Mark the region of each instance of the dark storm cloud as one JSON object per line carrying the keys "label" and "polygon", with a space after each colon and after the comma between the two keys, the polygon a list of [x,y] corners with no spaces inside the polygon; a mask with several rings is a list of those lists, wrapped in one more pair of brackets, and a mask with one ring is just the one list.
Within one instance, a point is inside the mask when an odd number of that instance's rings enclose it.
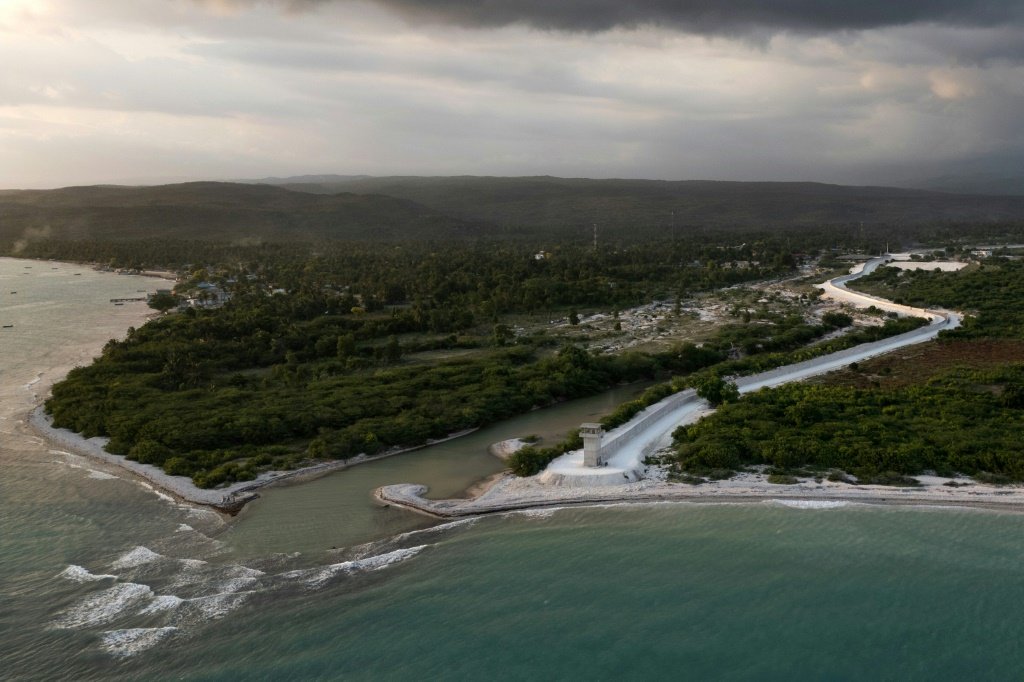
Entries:
{"label": "dark storm cloud", "polygon": [[[415,18],[470,27],[493,27],[522,24],[544,29],[585,32],[598,32],[620,27],[658,25],[701,34],[738,34],[757,31],[827,32],[866,29],[922,23],[930,23],[959,26],[989,26],[1024,23],[1024,4],[1019,0],[372,0],[377,3]],[[328,0],[293,0],[293,6],[320,4]]]}
{"label": "dark storm cloud", "polygon": [[957,63],[983,66],[997,62],[1020,63],[1024,62],[1024,27],[1002,26],[984,29],[974,28],[958,28],[928,26],[904,29],[904,39],[895,49],[905,51],[915,46],[927,48],[929,53],[921,56],[922,61],[937,63],[936,55],[952,59]]}

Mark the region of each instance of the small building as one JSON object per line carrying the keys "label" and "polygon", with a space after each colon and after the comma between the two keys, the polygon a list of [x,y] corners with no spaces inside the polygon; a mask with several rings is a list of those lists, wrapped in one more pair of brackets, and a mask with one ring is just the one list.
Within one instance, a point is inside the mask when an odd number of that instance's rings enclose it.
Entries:
{"label": "small building", "polygon": [[598,467],[605,466],[607,462],[602,455],[601,450],[601,442],[604,432],[602,425],[598,423],[585,423],[581,425],[579,432],[584,442],[584,455],[583,462],[584,466],[593,467]]}

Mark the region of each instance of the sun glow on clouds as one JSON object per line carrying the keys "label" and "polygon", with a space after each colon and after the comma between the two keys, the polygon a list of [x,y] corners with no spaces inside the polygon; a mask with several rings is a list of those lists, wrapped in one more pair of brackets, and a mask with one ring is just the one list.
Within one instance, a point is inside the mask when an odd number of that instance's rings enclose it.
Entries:
{"label": "sun glow on clouds", "polygon": [[932,93],[939,98],[949,100],[958,100],[974,96],[975,89],[966,76],[949,70],[935,70],[928,74]]}

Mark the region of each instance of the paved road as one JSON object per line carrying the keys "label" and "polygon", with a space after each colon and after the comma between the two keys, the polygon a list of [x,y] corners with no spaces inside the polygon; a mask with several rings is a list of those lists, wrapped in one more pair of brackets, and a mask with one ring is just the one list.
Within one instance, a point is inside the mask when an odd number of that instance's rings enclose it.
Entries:
{"label": "paved road", "polygon": [[[825,297],[862,308],[873,306],[879,309],[931,320],[929,325],[886,339],[860,345],[810,360],[739,378],[736,383],[742,394],[823,374],[909,345],[925,342],[935,338],[941,331],[958,327],[962,318],[958,313],[943,310],[915,308],[850,290],[846,287],[847,283],[872,272],[894,257],[885,255],[854,267],[850,274],[838,277],[819,285]],[[616,449],[607,466],[600,469],[582,467],[582,453],[569,453],[553,461],[542,476],[557,484],[580,487],[630,482],[636,480],[643,467],[642,461],[646,455],[671,443],[671,434],[680,425],[694,422],[711,411],[710,405],[690,391],[685,395],[672,396],[649,408],[609,434],[621,437],[622,433],[645,421],[639,434],[631,434],[626,445]],[[668,402],[675,401],[673,408],[655,419],[645,420],[644,416]]]}

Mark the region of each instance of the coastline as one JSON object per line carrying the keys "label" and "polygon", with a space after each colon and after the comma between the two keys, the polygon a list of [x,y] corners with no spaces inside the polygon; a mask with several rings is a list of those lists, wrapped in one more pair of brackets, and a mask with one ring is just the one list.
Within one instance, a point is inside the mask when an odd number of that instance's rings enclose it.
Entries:
{"label": "coastline", "polygon": [[[648,408],[619,429],[639,429],[642,433],[628,435],[639,442],[611,455],[610,466],[603,469],[583,468],[580,451],[561,456],[536,476],[520,478],[507,474],[480,487],[478,494],[470,499],[431,500],[426,498],[427,487],[414,484],[385,485],[374,492],[377,501],[441,518],[448,518],[575,505],[673,502],[736,503],[776,500],[810,506],[830,506],[851,503],[971,507],[1018,511],[1024,510],[1024,485],[997,487],[968,480],[917,475],[918,487],[899,487],[832,482],[819,479],[802,479],[796,484],[770,484],[763,473],[743,473],[726,480],[706,482],[696,485],[666,482],[662,470],[640,464],[648,449],[662,447],[668,433],[658,421],[647,425],[643,414],[662,406],[668,411],[676,394]],[[940,330],[959,326],[961,315],[951,311],[914,308],[846,289],[845,285],[893,258],[887,255],[854,267],[850,273],[818,285],[828,297],[862,307],[873,305],[905,315],[923,315],[931,321],[929,325],[900,335],[742,378],[736,382],[742,393],[822,374],[849,363],[934,338]],[[681,408],[664,417],[675,425],[697,421],[706,411],[676,414]]]}
{"label": "coastline", "polygon": [[951,479],[928,476],[917,477],[923,484],[919,487],[897,487],[874,485],[860,485],[807,479],[792,485],[768,484],[760,474],[745,473],[728,480],[708,482],[696,485],[647,479],[626,485],[584,487],[562,487],[546,485],[531,478],[517,478],[507,473],[495,479],[475,497],[468,499],[431,500],[424,497],[427,487],[416,484],[399,484],[378,488],[373,495],[380,502],[442,519],[450,519],[536,509],[604,504],[655,503],[759,503],[776,500],[782,503],[806,503],[791,505],[824,508],[854,503],[890,506],[915,506],[960,507],[1019,512],[1024,511],[1024,486],[993,486],[977,483],[954,487],[943,485]]}
{"label": "coastline", "polygon": [[[898,488],[826,483],[819,484],[775,485],[762,481],[744,480],[744,474],[732,480],[694,485],[667,482],[648,477],[649,471],[639,480],[627,484],[586,486],[547,484],[532,478],[520,479],[503,472],[469,486],[464,497],[442,500],[426,499],[426,486],[403,484],[380,487],[373,494],[377,501],[444,519],[553,506],[641,502],[747,502],[777,499],[800,501],[821,501],[1020,508],[1024,505],[1024,488],[1010,489],[971,484],[969,490],[938,485],[915,488]],[[183,502],[205,506],[230,515],[237,514],[247,503],[257,498],[260,488],[302,482],[357,465],[394,456],[458,438],[475,430],[466,430],[413,447],[395,448],[372,456],[362,455],[343,461],[325,461],[292,470],[262,472],[256,479],[214,489],[197,488],[187,476],[170,476],[157,467],[132,461],[105,451],[106,438],[87,439],[71,431],[53,427],[41,404],[27,414],[27,425],[55,449],[64,449],[119,468]],[[490,453],[504,459],[526,443],[516,438],[491,445]],[[842,351],[811,363],[844,355]],[[920,335],[920,330],[903,336]],[[773,375],[785,367],[764,374]]]}
{"label": "coastline", "polygon": [[465,436],[478,429],[469,429],[457,432],[441,439],[431,440],[421,445],[403,448],[394,448],[372,456],[362,455],[346,460],[320,462],[293,470],[263,472],[254,480],[235,483],[222,488],[206,489],[195,486],[189,477],[171,476],[158,467],[137,462],[105,451],[104,447],[108,439],[102,437],[86,438],[70,430],[54,427],[42,404],[30,410],[25,421],[35,434],[42,438],[54,449],[61,449],[111,465],[127,472],[181,501],[208,507],[233,516],[249,502],[257,498],[259,488],[303,482],[358,465],[410,452]]}

